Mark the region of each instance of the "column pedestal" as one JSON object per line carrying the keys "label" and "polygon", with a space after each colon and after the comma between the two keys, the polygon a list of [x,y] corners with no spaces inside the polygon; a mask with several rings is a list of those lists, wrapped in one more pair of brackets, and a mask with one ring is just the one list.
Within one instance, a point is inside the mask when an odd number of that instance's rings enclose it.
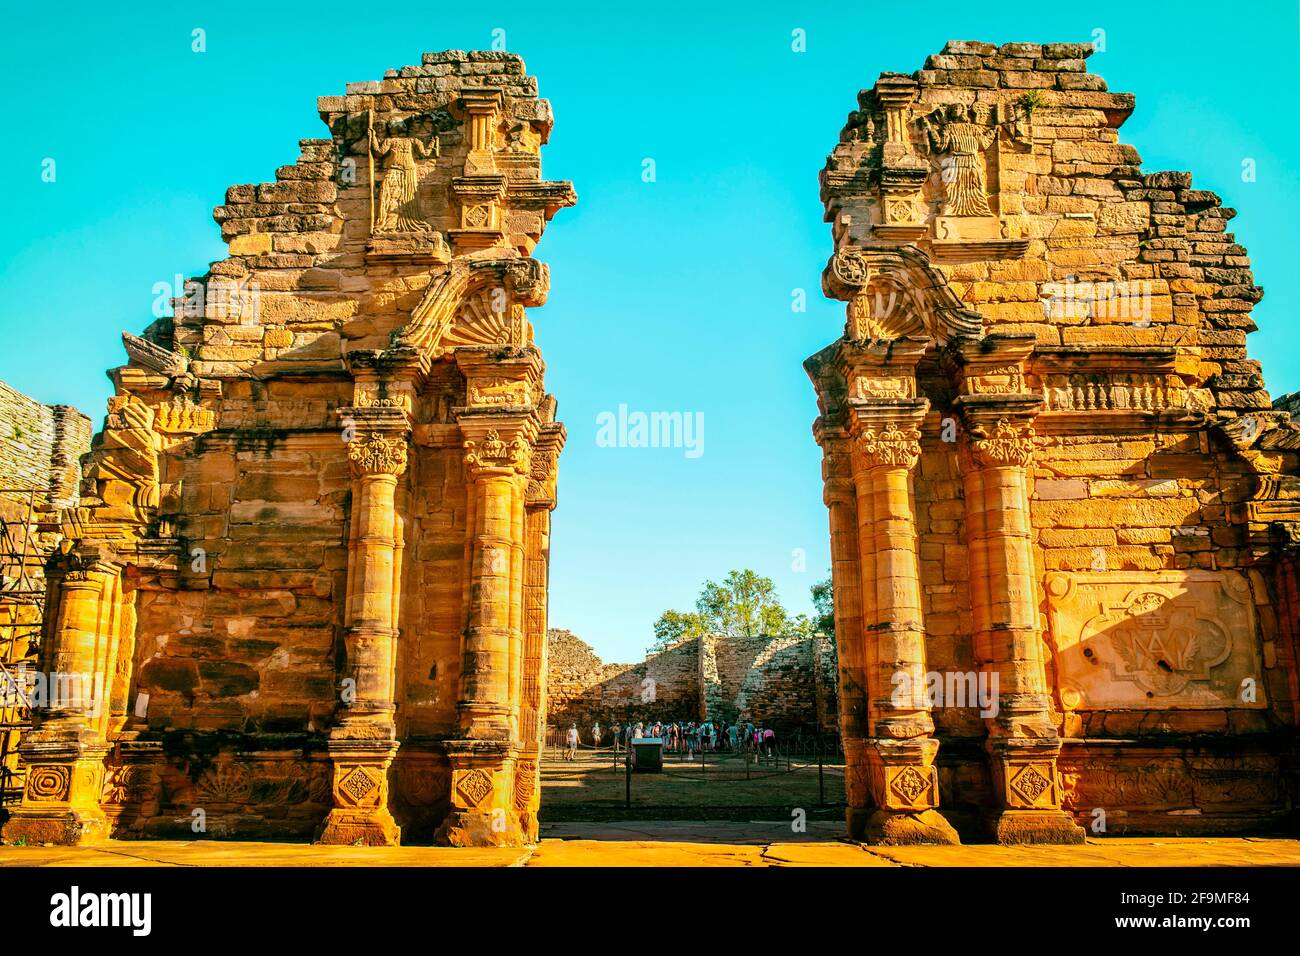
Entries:
{"label": "column pedestal", "polygon": [[517,748],[501,741],[447,741],[447,756],[452,769],[451,794],[451,811],[435,835],[435,843],[453,846],[525,846],[531,841],[514,803],[513,793]]}
{"label": "column pedestal", "polygon": [[89,727],[39,730],[28,733],[18,748],[26,767],[26,784],[21,805],[15,809],[0,835],[7,844],[22,843],[28,845],[52,844],[64,846],[99,844],[109,838],[109,821],[100,804],[103,783],[104,763],[109,747]]}
{"label": "column pedestal", "polygon": [[1003,844],[1083,844],[1087,834],[1060,806],[1059,776],[1057,765],[1060,749],[1059,739],[1042,740],[1008,739],[991,740],[988,748],[995,775],[995,782],[1003,809],[988,822],[996,841]]}
{"label": "column pedestal", "polygon": [[109,837],[109,821],[101,806],[105,758],[110,748],[104,735],[108,657],[113,644],[118,566],[94,553],[73,553],[57,560],[71,566],[51,575],[51,605],[58,608],[49,646],[41,655],[41,668],[46,680],[46,700],[36,701],[37,726],[24,736],[18,751],[27,770],[24,796],[0,834],[6,843],[81,845],[101,842]]}
{"label": "column pedestal", "polygon": [[394,846],[399,844],[401,832],[388,809],[388,771],[399,748],[396,741],[332,736],[327,748],[333,765],[332,790],[335,806],[327,816],[317,840],[320,844],[337,845]]}

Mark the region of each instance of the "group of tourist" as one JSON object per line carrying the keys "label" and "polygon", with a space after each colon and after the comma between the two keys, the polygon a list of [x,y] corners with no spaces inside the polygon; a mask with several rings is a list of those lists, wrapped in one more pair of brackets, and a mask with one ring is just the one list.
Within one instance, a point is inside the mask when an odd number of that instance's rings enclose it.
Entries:
{"label": "group of tourist", "polygon": [[[622,725],[617,722],[607,729],[594,721],[590,731],[591,747],[600,748],[608,744],[617,752],[627,747],[631,740],[646,738],[663,740],[665,752],[686,754],[686,760],[693,760],[696,753],[717,752],[748,752],[761,756],[774,756],[776,752],[776,734],[773,729],[750,721],[734,723],[721,720],[707,719],[700,722],[639,721]],[[574,760],[582,740],[575,722],[567,729],[565,759]]]}

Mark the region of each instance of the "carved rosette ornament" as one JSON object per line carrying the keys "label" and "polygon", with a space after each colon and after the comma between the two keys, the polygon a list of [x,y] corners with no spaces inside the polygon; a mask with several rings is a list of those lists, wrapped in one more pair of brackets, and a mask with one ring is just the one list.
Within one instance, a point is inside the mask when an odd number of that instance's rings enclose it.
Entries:
{"label": "carved rosette ornament", "polygon": [[1054,767],[1049,761],[1039,764],[1028,763],[1023,765],[1007,764],[1006,769],[1008,803],[1015,808],[1034,808],[1041,805],[1054,806],[1058,803],[1053,782],[1056,772]]}
{"label": "carved rosette ornament", "polygon": [[868,430],[861,433],[858,443],[858,451],[867,467],[876,467],[882,465],[902,466],[910,470],[921,456],[920,444],[921,432],[914,427],[898,428],[891,422],[879,434],[873,430]]}
{"label": "carved rosette ornament", "polygon": [[1016,424],[1005,418],[998,420],[991,436],[987,429],[978,426],[972,429],[972,448],[977,461],[988,466],[1001,466],[1012,465],[1025,468],[1031,460],[1034,448],[1034,429],[1028,425]]}
{"label": "carved rosette ornament", "polygon": [[509,469],[520,475],[527,475],[531,472],[530,447],[522,437],[516,436],[510,443],[502,440],[496,428],[488,432],[484,440],[480,443],[470,439],[464,442],[466,464],[476,473],[486,468]]}
{"label": "carved rosette ornament", "polygon": [[831,270],[835,279],[845,287],[849,289],[859,289],[865,286],[870,275],[870,269],[865,259],[861,253],[853,249],[840,249],[835,254],[831,263]]}
{"label": "carved rosette ornament", "polygon": [[407,443],[403,438],[387,437],[378,433],[372,433],[349,443],[348,456],[355,473],[359,476],[370,474],[399,475],[405,470],[407,462]]}

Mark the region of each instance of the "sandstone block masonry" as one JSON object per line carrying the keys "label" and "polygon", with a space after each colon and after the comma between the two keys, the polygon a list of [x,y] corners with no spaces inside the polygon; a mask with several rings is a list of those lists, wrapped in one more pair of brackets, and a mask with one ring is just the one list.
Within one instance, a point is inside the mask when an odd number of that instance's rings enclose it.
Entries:
{"label": "sandstone block masonry", "polygon": [[541,179],[540,152],[552,131],[552,111],[517,55],[449,50],[317,101],[326,136],[304,140],[269,182],[232,186],[214,213],[230,254],[188,283],[171,316],[123,339],[128,362],[110,372],[116,390],[85,470],[82,501],[65,516],[72,547],[50,565],[50,622],[42,660],[106,676],[106,701],[49,712],[22,744],[28,772],[24,799],[2,832],[5,839],[61,843],[168,833],[191,835],[197,818],[213,836],[309,837],[349,845],[432,839],[451,844],[520,844],[536,837],[537,755],[542,733],[550,514],[564,435],[527,312],[547,299],[549,270],[531,255],[553,213],[577,201],[571,184]]}
{"label": "sandstone block masonry", "polygon": [[68,405],[46,406],[0,382],[0,823],[21,794],[22,774],[17,747],[29,720],[28,711],[12,688],[25,679],[22,670],[34,667],[42,627],[45,583],[44,562],[58,542],[59,528],[55,512],[76,502],[80,477],[80,457],[90,449],[91,425],[87,417]]}
{"label": "sandstone block masonry", "polygon": [[[953,41],[913,74],[887,73],[861,93],[821,176],[821,194],[836,247],[822,279],[825,293],[847,303],[844,336],[806,362],[821,410],[813,433],[824,451],[825,500],[829,509],[850,832],[875,841],[948,841],[982,826],[1001,841],[1078,842],[1085,831],[1195,833],[1281,827],[1294,819],[1297,712],[1296,553],[1300,537],[1300,432],[1285,409],[1274,410],[1246,343],[1260,296],[1245,250],[1227,227],[1236,213],[1184,172],[1143,171],[1137,150],[1118,136],[1136,101],[1086,70],[1087,45]],[[999,680],[997,714],[890,689],[924,686],[926,674],[971,672]]]}
{"label": "sandstone block masonry", "polygon": [[752,721],[773,727],[782,734],[824,732],[832,735],[837,727],[835,644],[826,637],[778,636],[709,636],[687,639],[636,664],[604,664],[587,644],[567,630],[551,630],[547,694],[554,727],[563,729],[576,722],[587,743],[593,722],[599,721],[602,727],[641,720],[691,721],[708,717],[730,721]]}
{"label": "sandstone block masonry", "polygon": [[89,418],[69,405],[45,405],[0,382],[0,490],[0,497],[18,500],[24,498],[23,490],[34,491],[38,500],[51,507],[66,507],[76,501],[80,479],[80,457],[89,451],[92,427]]}

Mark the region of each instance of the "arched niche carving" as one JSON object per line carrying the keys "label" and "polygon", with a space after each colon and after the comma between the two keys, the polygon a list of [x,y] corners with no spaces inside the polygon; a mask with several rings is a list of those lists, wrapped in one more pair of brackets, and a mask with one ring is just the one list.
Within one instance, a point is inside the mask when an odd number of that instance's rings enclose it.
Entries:
{"label": "arched niche carving", "polygon": [[446,272],[435,278],[414,310],[408,323],[393,334],[392,346],[418,349],[430,358],[442,357],[460,347],[493,345],[523,347],[528,344],[528,333],[523,308],[544,304],[549,288],[549,272],[545,264],[530,257],[507,257],[454,260]]}
{"label": "arched niche carving", "polygon": [[941,346],[960,340],[979,337],[983,331],[981,314],[964,305],[925,255],[914,247],[844,246],[835,252],[823,274],[823,289],[827,296],[847,301],[846,337],[852,341],[875,341],[924,336]]}

